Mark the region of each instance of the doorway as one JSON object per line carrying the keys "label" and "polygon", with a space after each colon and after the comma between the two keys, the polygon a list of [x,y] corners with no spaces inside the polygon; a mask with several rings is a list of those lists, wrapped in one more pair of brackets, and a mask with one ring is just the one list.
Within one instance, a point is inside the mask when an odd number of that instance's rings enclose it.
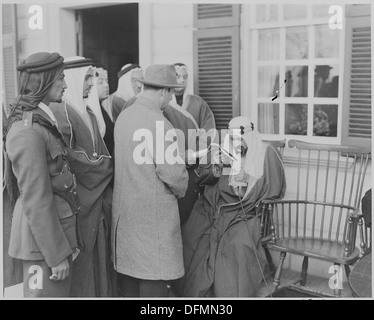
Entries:
{"label": "doorway", "polygon": [[77,35],[78,39],[77,44],[78,45],[77,52],[84,57],[93,59],[96,65],[107,70],[109,79],[110,93],[116,92],[118,81],[117,74],[120,70],[122,66],[128,63],[139,63],[139,44],[138,21],[138,3],[129,3],[131,4],[114,5],[96,8],[85,9],[76,11],[76,19],[78,23],[78,28]]}

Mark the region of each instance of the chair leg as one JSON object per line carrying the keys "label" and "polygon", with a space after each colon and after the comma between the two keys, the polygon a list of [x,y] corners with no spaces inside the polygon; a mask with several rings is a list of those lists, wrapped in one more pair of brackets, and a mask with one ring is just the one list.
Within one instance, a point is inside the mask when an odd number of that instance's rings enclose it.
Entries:
{"label": "chair leg", "polygon": [[301,278],[300,284],[301,286],[305,286],[307,278],[308,262],[308,257],[306,256],[305,255],[303,261],[302,265]]}
{"label": "chair leg", "polygon": [[[334,290],[334,294],[336,297],[340,297],[341,295],[341,289],[337,288],[337,290],[336,287]],[[340,264],[339,263],[335,263],[333,264],[340,267]],[[338,279],[337,280],[338,282]]]}
{"label": "chair leg", "polygon": [[351,271],[351,269],[350,269],[349,265],[344,265],[347,279],[349,278]]}
{"label": "chair leg", "polygon": [[274,282],[274,292],[278,288],[280,284],[280,280],[283,266],[286,255],[286,254],[287,253],[282,251],[280,254],[280,259],[279,264],[277,268],[276,273],[274,277],[273,284]]}
{"label": "chair leg", "polygon": [[263,245],[263,247],[265,251],[266,258],[268,263],[272,278],[273,277],[274,277],[276,271],[274,263],[270,252],[267,246],[268,245]]}

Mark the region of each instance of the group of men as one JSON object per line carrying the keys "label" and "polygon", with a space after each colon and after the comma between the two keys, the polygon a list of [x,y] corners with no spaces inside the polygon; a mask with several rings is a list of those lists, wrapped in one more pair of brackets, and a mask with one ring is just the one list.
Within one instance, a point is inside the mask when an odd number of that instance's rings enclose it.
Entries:
{"label": "group of men", "polygon": [[[20,74],[19,94],[11,105],[4,128],[5,164],[4,177],[8,194],[13,205],[9,251],[9,256],[22,262],[25,297],[158,297],[170,296],[170,283],[184,275],[183,251],[181,227],[186,221],[201,191],[194,172],[197,154],[188,149],[188,130],[215,129],[214,117],[205,101],[199,97],[186,93],[188,74],[185,64],[148,66],[143,76],[138,65],[125,65],[118,74],[119,82],[117,91],[110,96],[105,70],[97,68],[92,60],[81,57],[62,58],[58,53],[39,52],[31,55],[17,67]],[[162,149],[156,149],[160,123],[165,136],[177,129],[185,135],[181,138],[176,132],[174,139],[164,140]],[[169,147],[173,148],[175,162],[161,161]],[[146,130],[153,134],[144,144],[135,137]],[[125,86],[124,79],[133,88],[127,96],[121,87]],[[141,145],[140,163],[135,154]]]}

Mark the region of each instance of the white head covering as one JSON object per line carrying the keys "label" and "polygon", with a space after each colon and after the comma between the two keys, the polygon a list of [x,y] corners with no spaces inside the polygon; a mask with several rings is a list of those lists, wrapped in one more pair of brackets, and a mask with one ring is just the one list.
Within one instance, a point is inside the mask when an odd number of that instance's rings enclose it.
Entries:
{"label": "white head covering", "polygon": [[[83,97],[83,92],[84,80],[89,68],[96,69],[92,66],[83,66],[75,68],[65,69],[65,80],[67,84],[67,88],[63,96],[63,100],[76,109],[82,116],[82,117],[92,132],[92,126],[90,118],[87,112],[87,101]],[[74,61],[86,59],[84,57],[78,56],[71,56],[73,57],[65,58],[64,62]]]}
{"label": "white head covering", "polygon": [[236,174],[238,174],[241,168],[249,175],[249,179],[246,192],[243,198],[247,196],[257,181],[263,174],[264,161],[267,148],[267,144],[262,141],[258,132],[253,122],[248,117],[240,116],[232,119],[229,124],[229,134],[225,135],[224,148],[227,150],[234,150],[230,145],[230,134],[236,135],[239,134],[246,143],[248,147],[245,157],[245,162],[241,163],[241,154],[235,154],[237,161],[233,161],[230,177],[230,184],[232,183]]}
{"label": "white head covering", "polygon": [[[126,101],[135,96],[136,94],[134,91],[132,83],[132,75],[134,71],[139,70],[143,71],[142,70],[139,66],[130,70],[121,76],[118,81],[118,85],[117,90],[115,94],[120,97]],[[120,69],[123,70],[131,66],[133,64],[127,64]]]}
{"label": "white head covering", "polygon": [[[100,133],[103,138],[104,136],[106,131],[106,127],[105,123],[101,109],[100,104],[98,93],[98,87],[97,83],[99,78],[95,76],[93,79],[93,86],[90,91],[89,96],[87,99],[87,104],[94,113],[96,117],[99,128]],[[100,75],[104,76],[107,75],[107,71],[102,68],[96,68],[96,72]]]}
{"label": "white head covering", "polygon": [[[189,81],[187,81],[185,89],[183,93],[183,103],[182,107],[186,107],[184,105],[186,100],[186,96],[189,94],[188,89],[189,89],[188,82]],[[180,106],[177,103],[176,99],[175,94],[173,94],[171,99],[170,104],[174,106]],[[188,71],[187,66],[183,65],[175,64],[176,71],[179,67],[181,69],[185,69],[188,75]]]}

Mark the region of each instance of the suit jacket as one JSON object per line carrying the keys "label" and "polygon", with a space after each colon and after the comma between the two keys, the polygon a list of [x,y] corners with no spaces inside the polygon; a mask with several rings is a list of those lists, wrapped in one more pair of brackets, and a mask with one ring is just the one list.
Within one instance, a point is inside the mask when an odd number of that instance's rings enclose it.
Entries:
{"label": "suit jacket", "polygon": [[[113,202],[112,237],[112,256],[116,271],[139,279],[166,280],[176,279],[182,276],[184,272],[182,253],[182,243],[177,198],[183,197],[186,191],[188,182],[188,174],[184,163],[169,164],[166,160],[163,165],[156,158],[164,156],[172,142],[158,141],[165,150],[156,149],[156,129],[161,134],[174,129],[170,123],[157,108],[152,101],[140,95],[133,105],[123,111],[118,118],[115,127],[115,161],[116,165]],[[147,132],[146,143],[139,141],[133,134]],[[139,151],[143,156],[145,163],[136,164],[136,155]],[[156,128],[156,124],[163,125],[164,129]],[[180,158],[184,159],[183,153]]]}
{"label": "suit jacket", "polygon": [[[21,120],[13,124],[8,133],[6,141],[7,154],[12,164],[12,169],[16,178],[20,194],[14,207],[10,239],[9,253],[11,257],[23,260],[45,260],[49,267],[56,266],[73,253],[73,249],[77,247],[76,226],[76,218],[67,202],[60,197],[53,194],[51,184],[51,177],[61,173],[63,164],[63,156],[67,153],[53,134],[37,123],[33,123],[26,126]],[[53,123],[46,113],[39,108],[33,110],[34,114],[38,113]]]}

